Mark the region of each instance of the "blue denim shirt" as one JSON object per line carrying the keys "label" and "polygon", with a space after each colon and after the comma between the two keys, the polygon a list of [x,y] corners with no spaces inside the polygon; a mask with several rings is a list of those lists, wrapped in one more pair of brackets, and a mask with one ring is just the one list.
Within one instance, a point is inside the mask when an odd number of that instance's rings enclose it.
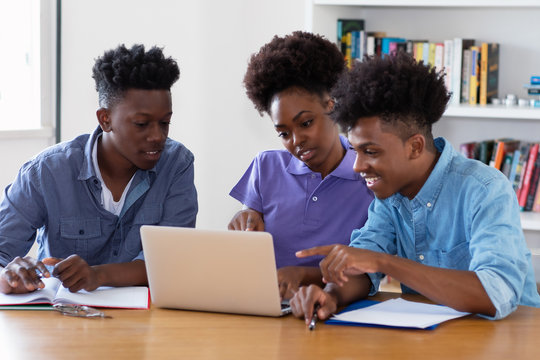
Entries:
{"label": "blue denim shirt", "polygon": [[[517,305],[540,306],[540,297],[537,291],[530,253],[526,245],[520,222],[519,208],[516,195],[507,179],[501,172],[478,161],[468,159],[457,153],[445,139],[439,138],[434,142],[441,155],[429,178],[414,199],[410,200],[398,193],[384,200],[375,199],[369,208],[368,220],[363,228],[353,232],[351,236],[351,246],[397,255],[426,265],[450,269],[474,271],[478,277],[496,309],[495,319],[503,318],[515,310]],[[371,295],[377,291],[382,274],[368,274],[372,282]],[[402,285],[403,292],[410,293],[414,291]]]}
{"label": "blue denim shirt", "polygon": [[137,170],[127,194],[124,206],[120,216],[113,215],[101,206],[101,186],[92,164],[92,147],[101,131],[99,126],[92,135],[82,135],[73,140],[50,147],[25,164],[20,170],[14,182],[6,188],[0,207],[0,265],[5,266],[15,257],[26,255],[35,240],[38,244],[38,259],[51,256],[63,258],[76,253],[91,265],[126,262],[144,258],[141,245],[139,227],[144,224],[194,227],[198,208],[194,179],[193,154],[180,143],[167,138],[165,147],[156,166],[150,170]]}

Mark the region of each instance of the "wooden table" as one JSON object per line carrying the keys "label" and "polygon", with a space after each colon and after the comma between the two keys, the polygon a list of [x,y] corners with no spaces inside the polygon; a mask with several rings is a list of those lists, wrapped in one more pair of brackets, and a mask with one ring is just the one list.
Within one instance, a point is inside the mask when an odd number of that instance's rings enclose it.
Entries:
{"label": "wooden table", "polygon": [[[52,311],[0,311],[0,359],[180,359],[393,359],[540,359],[540,308],[520,307],[505,320],[491,321],[474,316],[457,319],[441,324],[434,330],[406,330],[328,325],[319,323],[314,331],[310,331],[303,322],[291,316],[276,318],[170,310],[154,308],[150,310],[105,310],[114,319],[87,319],[67,317]],[[388,293],[378,295],[372,299],[382,300],[401,295]],[[410,300],[421,300],[416,296],[402,296]]]}

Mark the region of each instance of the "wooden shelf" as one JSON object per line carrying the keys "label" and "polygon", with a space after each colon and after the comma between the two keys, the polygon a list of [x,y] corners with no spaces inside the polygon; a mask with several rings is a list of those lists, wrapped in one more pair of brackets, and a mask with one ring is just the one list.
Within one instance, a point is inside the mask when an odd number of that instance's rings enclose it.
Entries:
{"label": "wooden shelf", "polygon": [[540,108],[512,106],[498,105],[477,105],[462,104],[458,105],[452,105],[448,107],[443,116],[452,117],[484,118],[505,119],[517,119],[536,120],[540,120]]}

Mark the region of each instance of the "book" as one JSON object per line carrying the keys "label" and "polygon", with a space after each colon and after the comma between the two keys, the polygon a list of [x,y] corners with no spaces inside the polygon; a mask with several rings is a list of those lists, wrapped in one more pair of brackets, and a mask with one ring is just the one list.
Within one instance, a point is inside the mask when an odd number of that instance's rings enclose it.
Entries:
{"label": "book", "polygon": [[471,58],[469,82],[469,104],[474,105],[478,103],[478,99],[479,79],[478,77],[479,73],[479,60],[480,50],[478,46],[471,46],[470,51],[471,49]]}
{"label": "book", "polygon": [[535,198],[533,204],[532,211],[535,212],[540,212],[540,181],[537,186]]}
{"label": "book", "polygon": [[533,144],[526,142],[521,145],[520,150],[520,156],[517,163],[516,167],[516,171],[513,184],[514,191],[515,191],[519,200],[519,194],[522,186],[523,180],[524,169],[529,155],[531,145]]}
{"label": "book", "polygon": [[[462,94],[462,76],[463,70],[462,66],[463,58],[463,51],[470,48],[474,44],[475,40],[473,39],[453,38],[453,55],[452,82],[452,97],[450,103],[457,106],[460,102]],[[464,102],[468,102],[468,99]]]}
{"label": "book", "polygon": [[421,303],[398,298],[380,302],[369,300],[362,300],[352,304],[325,322],[327,324],[357,326],[367,326],[397,328],[422,329],[431,330],[441,323],[453,319],[469,315],[469,313],[457,311],[446,306]]}
{"label": "book", "polygon": [[359,31],[364,30],[364,19],[337,19],[337,43],[339,44],[343,54],[346,55],[346,50],[347,44],[345,35],[354,31]]}
{"label": "book", "polygon": [[537,155],[533,168],[530,183],[529,190],[527,193],[525,204],[523,208],[524,211],[528,211],[532,210],[535,197],[539,181],[540,171],[540,154]]}
{"label": "book", "polygon": [[531,76],[530,79],[530,83],[531,85],[538,84],[540,85],[540,76]]}
{"label": "book", "polygon": [[508,178],[511,184],[513,185],[517,174],[517,170],[519,162],[521,155],[521,151],[520,149],[516,149],[513,154],[512,157],[509,171]]}
{"label": "book", "polygon": [[462,143],[460,146],[460,153],[466,157],[467,158],[471,159],[475,159],[475,149],[477,145],[477,143],[475,142],[470,142],[466,143]]}
{"label": "book", "polygon": [[478,160],[482,162],[487,165],[489,165],[489,162],[492,156],[492,153],[494,145],[494,140],[484,140],[479,143],[479,149]]}
{"label": "book", "polygon": [[494,146],[491,158],[489,165],[497,169],[502,170],[502,165],[504,158],[507,153],[513,154],[513,152],[519,147],[520,141],[508,138],[503,138],[495,140]]}
{"label": "book", "polygon": [[481,44],[480,77],[479,104],[485,105],[493,98],[497,98],[498,94],[498,83],[499,61],[499,44],[495,43],[484,43]]}
{"label": "book", "polygon": [[102,287],[90,292],[84,290],[74,293],[72,293],[62,285],[60,280],[54,277],[48,278],[41,278],[46,287],[29,293],[21,294],[0,294],[0,308],[9,308],[14,309],[13,305],[28,305],[65,303],[98,307],[113,308],[144,309],[149,309],[150,300],[149,289],[143,286],[119,287]]}
{"label": "book", "polygon": [[443,60],[443,64],[445,75],[445,85],[449,93],[453,93],[452,82],[453,73],[452,75],[453,65],[453,40],[445,40],[443,44],[444,48]]}
{"label": "book", "polygon": [[366,33],[366,52],[367,56],[376,56],[374,55],[380,56],[381,54],[381,46],[382,38],[387,36],[385,31],[372,31]]}
{"label": "book", "polygon": [[531,184],[531,180],[533,173],[535,163],[538,155],[539,145],[540,144],[536,143],[531,146],[526,164],[524,164],[524,168],[523,179],[519,193],[518,201],[520,208],[524,209],[526,205],[528,195]]}
{"label": "book", "polygon": [[407,41],[403,38],[389,37],[386,37],[382,38],[381,52],[381,56],[385,56],[391,54],[391,42],[396,44],[392,46],[393,47],[395,46],[394,51],[397,51],[397,43],[401,42],[405,42]]}

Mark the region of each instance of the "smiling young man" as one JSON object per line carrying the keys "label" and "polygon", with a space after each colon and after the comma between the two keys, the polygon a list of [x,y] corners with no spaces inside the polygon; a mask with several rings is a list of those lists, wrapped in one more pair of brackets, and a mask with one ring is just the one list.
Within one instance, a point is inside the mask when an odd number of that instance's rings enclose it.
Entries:
{"label": "smiling young man", "polygon": [[405,293],[419,293],[436,302],[463,311],[481,314],[492,319],[504,318],[519,305],[540,306],[531,260],[521,228],[517,200],[511,185],[502,173],[477,161],[464,158],[454,150],[449,142],[442,138],[433,139],[431,127],[442,116],[449,98],[441,75],[403,53],[394,56],[369,59],[359,64],[339,81],[333,92],[337,102],[333,117],[348,133],[351,146],[356,152],[355,171],[360,173],[376,197],[369,209],[368,221],[364,227],[352,233],[350,246],[332,245],[304,250],[297,253],[299,257],[326,255],[320,266],[326,285],[324,290],[317,286],[301,287],[291,302],[293,314],[310,322],[315,304],[319,304],[318,317],[327,318],[337,307],[376,293],[383,273],[399,280]]}
{"label": "smiling young man", "polygon": [[[139,230],[141,225],[147,224],[194,227],[197,213],[197,196],[194,184],[193,154],[181,144],[168,138],[169,125],[172,117],[172,105],[170,89],[179,77],[179,65],[171,58],[165,58],[160,48],[154,47],[146,51],[143,45],[135,45],[129,49],[122,44],[96,60],[93,71],[100,106],[97,112],[98,128],[90,135],[82,135],[71,141],[59,144],[45,150],[23,166],[14,182],[6,188],[0,208],[0,291],[4,293],[21,293],[33,291],[44,286],[38,273],[46,277],[51,275],[45,265],[52,267],[52,276],[58,277],[70,291],[93,290],[102,285],[114,286],[145,285],[147,281]],[[37,259],[25,256],[35,240],[39,246]]]}

